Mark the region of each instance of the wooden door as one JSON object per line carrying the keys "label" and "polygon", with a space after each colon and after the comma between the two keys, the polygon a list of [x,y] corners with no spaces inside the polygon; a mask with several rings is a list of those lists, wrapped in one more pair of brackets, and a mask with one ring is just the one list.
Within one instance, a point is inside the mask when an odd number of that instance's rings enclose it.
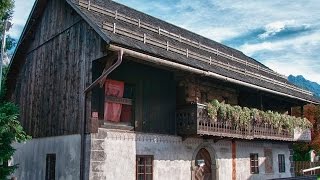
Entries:
{"label": "wooden door", "polygon": [[212,180],[212,169],[211,164],[212,166],[212,160],[210,155],[208,151],[204,148],[203,148],[199,150],[196,156],[195,163],[196,166],[194,170],[194,179],[197,180]]}

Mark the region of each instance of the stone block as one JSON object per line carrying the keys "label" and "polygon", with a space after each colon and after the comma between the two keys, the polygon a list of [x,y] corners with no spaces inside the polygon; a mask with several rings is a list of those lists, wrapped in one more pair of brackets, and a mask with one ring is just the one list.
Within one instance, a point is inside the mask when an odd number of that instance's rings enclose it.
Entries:
{"label": "stone block", "polygon": [[92,150],[104,150],[104,144],[105,140],[97,139],[93,139],[91,145]]}
{"label": "stone block", "polygon": [[104,172],[104,166],[105,162],[92,162],[91,165],[91,171],[94,172]]}
{"label": "stone block", "polygon": [[93,172],[91,176],[90,175],[90,180],[106,180],[107,179],[105,175],[103,174],[105,173],[97,172]]}
{"label": "stone block", "polygon": [[94,137],[92,138],[97,139],[105,139],[108,135],[108,130],[107,130],[103,128],[99,128],[98,133],[94,134]]}
{"label": "stone block", "polygon": [[106,159],[106,155],[104,151],[91,151],[91,157],[92,161],[105,161]]}

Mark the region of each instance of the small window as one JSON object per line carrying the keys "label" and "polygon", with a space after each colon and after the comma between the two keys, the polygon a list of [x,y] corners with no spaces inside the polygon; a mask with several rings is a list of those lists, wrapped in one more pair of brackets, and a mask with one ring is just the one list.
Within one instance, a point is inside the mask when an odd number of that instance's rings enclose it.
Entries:
{"label": "small window", "polygon": [[258,158],[258,154],[250,154],[250,166],[251,174],[258,174],[259,172],[259,165]]}
{"label": "small window", "polygon": [[136,179],[139,180],[152,180],[153,178],[153,156],[147,156],[137,155],[136,160]]}
{"label": "small window", "polygon": [[45,179],[48,180],[55,180],[55,175],[56,159],[56,154],[47,154],[46,159],[46,175]]}
{"label": "small window", "polygon": [[285,155],[283,154],[279,154],[278,157],[278,163],[279,169],[279,173],[284,173],[285,171]]}

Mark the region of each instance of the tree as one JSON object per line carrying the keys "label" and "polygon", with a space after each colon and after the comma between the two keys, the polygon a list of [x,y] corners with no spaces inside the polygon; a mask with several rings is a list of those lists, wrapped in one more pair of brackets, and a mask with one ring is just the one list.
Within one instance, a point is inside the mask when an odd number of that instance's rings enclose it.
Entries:
{"label": "tree", "polygon": [[[2,84],[0,91],[0,180],[7,179],[9,175],[13,173],[18,166],[19,165],[13,165],[9,166],[8,162],[13,155],[16,150],[11,146],[15,142],[22,142],[32,138],[26,134],[23,129],[18,120],[19,116],[19,110],[17,106],[11,102],[6,102],[5,95],[4,97],[5,91],[5,75],[7,71],[7,67],[4,67],[3,74],[0,74],[3,78]],[[4,27],[2,22],[11,18],[14,2],[13,0],[0,0],[0,31],[2,31]],[[6,43],[6,49],[9,49],[14,46],[13,41],[9,39]]]}
{"label": "tree", "polygon": [[14,4],[14,0],[1,0],[0,5],[0,19],[1,21],[4,20],[11,18],[11,17],[13,13]]}
{"label": "tree", "polygon": [[[303,114],[313,125],[312,131],[311,132],[311,136],[312,138],[310,143],[295,143],[293,147],[294,151],[294,160],[297,161],[306,161],[310,160],[308,156],[308,152],[311,150],[315,150],[319,155],[320,153],[320,105],[316,106],[311,104],[307,104],[309,105],[304,106],[304,110]],[[294,108],[293,110],[293,114],[297,116],[299,116],[300,113],[301,115],[300,108]]]}
{"label": "tree", "polygon": [[[0,48],[2,45],[2,41],[3,35],[2,33],[5,27],[4,26],[6,20],[10,20],[12,16],[13,12],[14,4],[14,0],[1,0],[0,3],[0,42]],[[2,73],[0,73],[1,80],[0,98],[1,102],[0,100],[1,103],[3,99],[1,99],[1,98],[4,93],[5,89],[3,85],[3,82],[5,82],[5,79],[1,77],[4,77],[6,73],[6,67],[4,67],[2,71]],[[6,42],[6,49],[4,50],[9,50],[15,46],[15,40],[14,40],[10,37],[9,36]],[[1,66],[0,68],[2,68]]]}
{"label": "tree", "polygon": [[[4,29],[4,21],[6,20],[10,20],[12,16],[13,12],[14,4],[14,0],[1,0],[0,3],[0,39],[2,39],[2,33]],[[6,43],[6,47],[5,45],[6,50],[9,50],[16,46],[16,40],[9,36],[7,36]],[[2,41],[0,41],[0,46],[1,48]]]}
{"label": "tree", "polygon": [[5,102],[0,105],[0,147],[1,145],[0,152],[0,179],[6,179],[9,175],[13,173],[16,168],[18,167],[17,165],[9,166],[7,163],[13,155],[15,151],[15,150],[12,146],[13,141],[14,142],[22,142],[27,140],[31,138],[23,131],[22,125],[21,127],[19,120],[18,122],[19,112],[18,107],[14,104],[10,102]]}

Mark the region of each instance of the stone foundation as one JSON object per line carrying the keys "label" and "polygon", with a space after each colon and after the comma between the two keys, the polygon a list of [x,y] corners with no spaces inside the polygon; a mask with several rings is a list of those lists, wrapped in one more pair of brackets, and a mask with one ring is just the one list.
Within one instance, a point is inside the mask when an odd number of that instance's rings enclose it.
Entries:
{"label": "stone foundation", "polygon": [[[112,179],[123,180],[136,180],[136,155],[153,155],[154,159],[153,164],[153,180],[183,180],[192,179],[192,174],[191,170],[194,163],[194,158],[197,150],[202,147],[209,148],[213,155],[211,157],[216,167],[216,179],[223,180],[228,180],[232,179],[232,172],[235,169],[237,179],[264,179],[286,177],[291,177],[288,143],[278,143],[251,141],[235,141],[236,145],[236,160],[232,164],[232,157],[231,140],[220,140],[216,142],[212,140],[205,140],[201,138],[188,138],[184,140],[178,136],[138,133],[115,130],[109,130],[100,128],[98,133],[91,136],[91,155],[89,180],[101,180]],[[250,153],[258,153],[259,157],[259,174],[252,175],[250,172]],[[278,168],[278,154],[284,154],[286,163],[286,173],[279,173]],[[268,158],[266,163],[266,154]]]}

